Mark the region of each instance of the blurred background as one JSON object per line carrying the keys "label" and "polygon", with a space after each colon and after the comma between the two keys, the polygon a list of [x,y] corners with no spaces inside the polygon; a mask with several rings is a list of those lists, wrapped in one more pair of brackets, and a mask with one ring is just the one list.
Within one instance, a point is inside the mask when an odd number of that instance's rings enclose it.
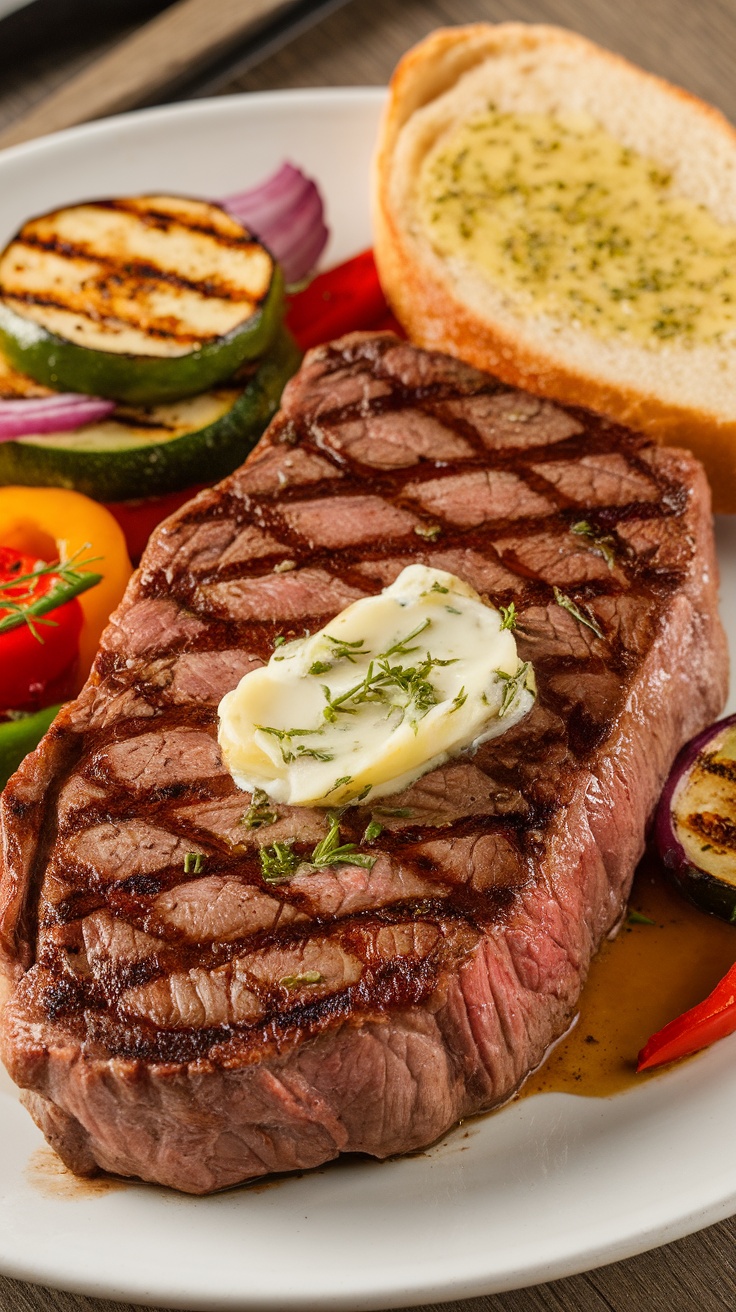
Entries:
{"label": "blurred background", "polygon": [[[127,99],[82,118],[168,100],[267,88],[348,83],[379,84],[385,82],[403,49],[438,25],[483,19],[541,21],[572,27],[717,104],[731,119],[736,119],[736,90],[731,53],[736,49],[736,5],[733,0],[708,0],[707,8],[674,0],[517,0],[269,0],[80,0],[0,0],[0,133],[22,120],[81,76],[93,77],[97,63],[138,34],[154,33],[163,21],[177,25],[181,59],[166,61],[152,49],[140,78],[146,85],[126,91]],[[217,15],[223,30],[216,42],[202,40],[202,14]],[[642,41],[642,26],[656,34],[656,40]],[[61,125],[42,121],[40,131]],[[37,134],[37,120],[25,136]]]}

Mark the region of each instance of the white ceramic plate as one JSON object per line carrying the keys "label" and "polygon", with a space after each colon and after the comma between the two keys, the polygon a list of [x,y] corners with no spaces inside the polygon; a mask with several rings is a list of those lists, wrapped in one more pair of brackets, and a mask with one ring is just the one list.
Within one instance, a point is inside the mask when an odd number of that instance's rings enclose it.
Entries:
{"label": "white ceramic plate", "polygon": [[[609,1100],[554,1094],[531,1098],[455,1131],[429,1154],[389,1163],[349,1162],[265,1187],[196,1200],[153,1187],[132,1185],[95,1196],[80,1189],[64,1198],[40,1189],[27,1163],[42,1142],[5,1075],[0,1076],[0,1269],[8,1275],[97,1295],[186,1308],[373,1309],[472,1296],[544,1281],[635,1254],[721,1219],[736,1209],[736,1138],[731,1129],[736,1092],[736,1036],[672,1073]],[[237,97],[155,110],[103,122],[9,151],[0,158],[0,240],[8,237],[25,217],[60,204],[92,196],[157,189],[217,196],[251,184],[288,156],[319,178],[325,192],[333,235],[326,261],[338,260],[370,244],[368,164],[382,97],[381,91],[338,90]],[[718,525],[726,620],[736,643],[736,521]]]}

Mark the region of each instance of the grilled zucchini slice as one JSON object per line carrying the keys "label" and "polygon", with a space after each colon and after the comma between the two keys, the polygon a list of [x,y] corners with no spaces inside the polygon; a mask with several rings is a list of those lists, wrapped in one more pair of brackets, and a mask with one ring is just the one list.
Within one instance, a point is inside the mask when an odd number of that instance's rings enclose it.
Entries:
{"label": "grilled zucchini slice", "polygon": [[0,256],[0,342],[9,360],[33,379],[57,390],[81,392],[135,404],[153,404],[195,395],[230,377],[243,362],[264,354],[282,318],[283,280],[272,255],[220,206],[204,201],[161,194],[88,202],[61,209],[28,221]]}
{"label": "grilled zucchini slice", "polygon": [[[70,432],[32,436],[0,443],[0,484],[67,487],[106,502],[158,495],[225,477],[245,459],[278,407],[283,387],[300,363],[300,352],[284,328],[262,360],[245,366],[227,384],[179,402],[147,407],[119,406],[106,420],[90,423]],[[0,360],[0,396],[38,395],[41,389]]]}

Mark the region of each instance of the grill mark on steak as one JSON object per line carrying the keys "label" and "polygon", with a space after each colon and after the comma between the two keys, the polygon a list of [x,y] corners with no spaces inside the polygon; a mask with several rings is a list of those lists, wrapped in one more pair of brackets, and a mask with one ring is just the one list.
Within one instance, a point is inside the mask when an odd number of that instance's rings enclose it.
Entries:
{"label": "grill mark on steak", "polygon": [[[294,1052],[319,1081],[303,1040],[331,1043],[348,1030],[380,1044],[381,1024],[417,1026],[467,1074],[468,1108],[507,1094],[526,1069],[517,1049],[538,1054],[567,1021],[591,947],[621,912],[620,852],[637,845],[628,833],[599,853],[580,802],[582,779],[609,769],[597,754],[624,712],[626,698],[686,584],[694,591],[692,532],[707,532],[691,511],[692,460],[652,450],[644,438],[578,409],[563,409],[515,391],[449,358],[421,352],[386,335],[352,338],[310,354],[265,438],[245,466],[218,488],[203,492],[157,531],[125,603],[107,631],[91,682],[53,734],[69,754],[69,766],[54,776],[46,742],[39,755],[54,779],[32,866],[32,887],[7,890],[8,871],[23,867],[22,837],[32,831],[48,799],[30,763],[5,792],[4,952],[30,969],[17,989],[16,1011],[36,1026],[55,1025],[92,1060],[207,1061],[209,1070],[259,1069]],[[540,694],[531,715],[500,738],[426,776],[402,794],[343,812],[341,838],[360,844],[370,818],[382,824],[373,872],[345,865],[270,886],[262,878],[259,846],[291,836],[305,861],[327,828],[323,813],[275,806],[276,823],[257,830],[241,824],[250,800],[223,771],[216,753],[216,707],[225,690],[271,654],[277,633],[288,639],[316,629],[353,597],[376,592],[413,560],[450,569],[500,603],[517,605],[519,654],[535,664]],[[598,887],[612,886],[576,939],[549,864],[567,808],[578,817],[574,853],[591,852]],[[263,960],[312,960],[328,942],[359,964],[359,978],[282,984],[252,967]],[[718,708],[719,676],[681,718],[693,731]],[[614,543],[615,567],[610,571],[594,541],[569,532],[581,518]],[[337,541],[328,498],[337,495],[342,514],[357,518],[352,542]],[[602,640],[555,602],[554,583],[602,628]],[[146,1173],[118,1148],[100,1164]],[[176,1168],[148,1167],[153,1176],[195,1188]],[[200,876],[184,868],[188,851],[204,857]],[[716,660],[720,633],[713,627],[708,659]],[[117,833],[121,840],[113,861],[104,854]],[[10,1044],[21,1076],[23,1046]],[[470,500],[475,485],[487,488],[477,506]],[[438,526],[434,542],[414,531]],[[435,1106],[416,1121],[435,1125]],[[13,895],[26,909],[15,924]],[[482,975],[486,958],[499,977]]]}

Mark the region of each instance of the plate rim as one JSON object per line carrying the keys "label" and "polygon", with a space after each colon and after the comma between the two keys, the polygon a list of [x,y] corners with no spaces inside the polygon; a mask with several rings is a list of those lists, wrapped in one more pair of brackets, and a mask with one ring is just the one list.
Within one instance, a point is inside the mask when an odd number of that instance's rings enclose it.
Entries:
{"label": "plate rim", "polygon": [[248,92],[235,92],[220,96],[215,95],[180,102],[176,101],[127,111],[78,124],[0,149],[0,166],[47,151],[49,148],[80,140],[93,140],[97,136],[107,136],[115,127],[132,122],[165,121],[188,117],[217,117],[218,113],[245,103],[261,105],[266,109],[284,103],[301,101],[318,105],[322,102],[343,101],[380,105],[388,95],[388,86],[363,85],[299,87]]}

